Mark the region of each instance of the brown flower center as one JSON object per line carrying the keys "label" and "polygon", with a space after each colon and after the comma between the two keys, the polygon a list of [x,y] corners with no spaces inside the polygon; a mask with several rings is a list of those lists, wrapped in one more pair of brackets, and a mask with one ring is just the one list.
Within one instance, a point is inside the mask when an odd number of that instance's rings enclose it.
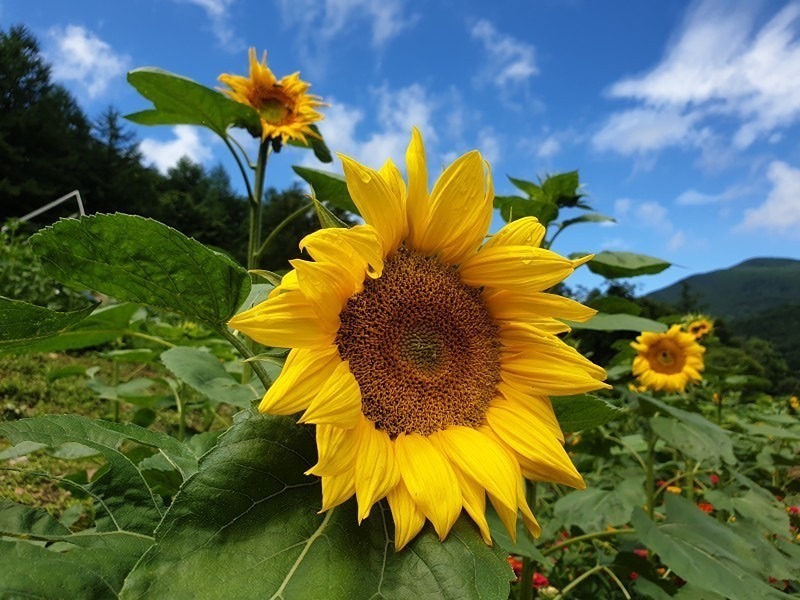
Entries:
{"label": "brown flower center", "polygon": [[341,323],[336,340],[341,357],[350,361],[350,368],[362,392],[362,413],[393,438],[403,432],[427,435],[453,425],[476,426],[482,421],[499,379],[499,330],[489,314],[481,296],[481,290],[464,284],[455,268],[446,266],[434,258],[424,256],[401,247],[385,264],[381,278],[366,280],[363,291],[350,298],[340,315]]}
{"label": "brown flower center", "polygon": [[248,98],[251,104],[257,111],[263,120],[273,125],[281,125],[286,123],[292,117],[294,110],[294,103],[293,99],[283,92],[279,86],[273,86],[269,88],[254,86]]}
{"label": "brown flower center", "polygon": [[652,347],[648,353],[648,360],[652,369],[659,373],[668,374],[673,374],[681,372],[685,363],[685,354],[680,346],[671,340],[665,339]]}

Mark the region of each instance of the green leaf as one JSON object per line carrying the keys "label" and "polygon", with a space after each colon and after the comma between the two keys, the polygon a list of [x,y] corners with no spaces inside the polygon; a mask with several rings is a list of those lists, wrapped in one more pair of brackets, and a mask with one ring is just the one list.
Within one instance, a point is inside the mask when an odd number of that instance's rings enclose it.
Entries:
{"label": "green leaf", "polygon": [[340,209],[349,211],[355,214],[360,214],[357,208],[351,198],[344,177],[335,173],[326,172],[316,169],[298,166],[291,167],[300,177],[310,184],[319,200],[328,202],[335,207]]}
{"label": "green leaf", "polygon": [[628,314],[615,314],[597,313],[592,318],[585,322],[577,322],[565,320],[564,322],[574,329],[578,329],[604,331],[633,331],[640,332],[647,331],[662,332],[667,331],[668,327],[664,324],[660,322],[645,318]]}
{"label": "green leaf", "polygon": [[509,554],[531,558],[540,563],[545,563],[547,559],[539,549],[527,530],[522,519],[517,518],[516,537],[516,543],[513,542],[499,516],[491,504],[487,502],[486,509],[486,516],[490,529],[493,541],[501,548]]}
{"label": "green leaf", "polygon": [[396,552],[392,543],[393,529],[387,507],[376,504],[368,518],[358,526],[354,500],[319,515],[321,492],[318,479],[302,475],[316,460],[311,428],[299,427],[290,419],[257,415],[240,419],[202,459],[199,472],[181,488],[156,532],[156,544],[145,554],[125,582],[121,598],[172,598],[190,595],[197,600],[252,597],[256,589],[258,597],[339,599],[420,597],[437,598],[507,598],[511,573],[502,551],[485,545],[473,524],[460,519],[445,542],[440,542],[429,526],[404,551]]}
{"label": "green leaf", "polygon": [[297,147],[311,148],[319,161],[325,163],[331,163],[333,159],[330,151],[323,139],[318,128],[315,124],[310,124],[309,128],[321,137],[317,138],[312,136],[307,136],[307,143],[294,139],[290,139],[289,144],[290,145]]}
{"label": "green leaf", "polygon": [[152,542],[152,538],[121,532],[94,535],[78,534],[66,537],[70,544],[57,544],[47,548],[24,541],[0,541],[0,595],[4,598],[34,598],[49,599],[72,598],[84,600],[103,600],[117,597],[125,577]]}
{"label": "green leaf", "polygon": [[[736,464],[736,458],[733,452],[733,446],[729,432],[710,422],[701,415],[670,406],[647,395],[637,394],[639,401],[649,404],[677,419],[682,425],[669,426],[664,423],[668,420],[655,416],[654,428],[656,432],[677,449],[683,451],[697,460],[702,460],[712,457],[718,457],[728,464]],[[711,454],[703,454],[704,450]]]}
{"label": "green leaf", "polygon": [[597,254],[587,265],[591,272],[610,279],[631,277],[659,273],[670,267],[671,263],[646,255],[627,252],[618,252],[604,251]]}
{"label": "green leaf", "polygon": [[126,333],[131,317],[141,308],[137,305],[126,303],[100,307],[89,316],[55,337],[44,339],[26,346],[4,351],[0,354],[11,353],[39,353],[81,349],[104,344],[120,338]]}
{"label": "green leaf", "polygon": [[97,290],[121,300],[150,305],[170,310],[218,326],[228,320],[248,295],[250,288],[250,279],[245,269],[226,256],[211,250],[200,243],[157,221],[140,217],[120,214],[108,215],[99,214],[79,219],[64,219],[32,236],[30,242],[48,274],[69,286]]}
{"label": "green leaf", "polygon": [[87,317],[96,306],[92,305],[72,312],[61,312],[0,296],[0,348],[10,348],[29,345],[37,341],[59,335],[66,329]]}
{"label": "green leaf", "polygon": [[789,597],[766,584],[755,548],[731,529],[702,512],[690,501],[675,494],[667,494],[666,500],[667,522],[659,527],[640,509],[634,509],[632,523],[643,543],[659,555],[660,559],[679,576],[691,584],[735,600],[750,600],[754,598],[776,599]]}
{"label": "green leaf", "polygon": [[[262,397],[264,393],[264,388],[240,384],[227,372],[218,358],[211,354],[197,348],[178,346],[163,352],[160,359],[168,369],[179,379],[209,399],[215,404],[224,403],[245,408],[249,408],[252,402]],[[256,378],[254,382],[260,383]]]}
{"label": "green leaf", "polygon": [[230,125],[245,128],[255,137],[261,137],[261,123],[257,112],[251,107],[230,99],[221,93],[189,79],[157,68],[145,67],[128,72],[127,81],[144,97],[153,102],[154,108],[129,115],[125,118],[142,125],[175,125],[184,124],[205,126],[224,138]]}
{"label": "green leaf", "polygon": [[582,490],[571,491],[556,502],[554,506],[554,513],[556,518],[560,519],[566,528],[576,525],[587,533],[604,530],[608,527],[614,527],[623,525],[629,522],[633,509],[646,503],[642,477],[632,477],[624,480],[612,490],[608,490],[592,487]]}
{"label": "green leaf", "polygon": [[616,222],[616,219],[601,214],[593,213],[579,216],[575,218],[564,220],[561,224],[561,230],[576,224],[587,223]]}
{"label": "green leaf", "polygon": [[161,518],[162,510],[160,498],[155,497],[134,463],[117,449],[121,443],[128,440],[158,449],[186,478],[196,470],[196,459],[187,448],[174,439],[162,433],[150,431],[137,426],[112,423],[70,415],[50,416],[0,423],[0,434],[8,437],[12,444],[27,441],[42,443],[52,447],[68,442],[74,442],[99,451],[108,462],[109,470],[83,489],[94,496],[98,504],[96,524],[99,531],[127,531],[148,535],[152,533]]}
{"label": "green leaf", "polygon": [[71,534],[70,530],[59,522],[43,509],[35,508],[0,499],[0,535],[22,535],[45,536],[62,536]]}
{"label": "green leaf", "polygon": [[580,184],[578,171],[571,171],[547,177],[542,183],[541,187],[545,198],[559,207],[574,207],[578,205],[580,200],[584,195],[578,192]]}
{"label": "green leaf", "polygon": [[536,217],[545,227],[558,217],[559,210],[556,204],[545,199],[536,199],[524,198],[517,196],[496,196],[494,199],[494,208],[499,209],[503,219],[507,222],[530,216]]}
{"label": "green leaf", "polygon": [[322,228],[347,228],[347,224],[340,219],[321,202],[316,197],[314,190],[312,185],[312,191],[311,196],[318,219]]}
{"label": "green leaf", "polygon": [[631,300],[617,296],[603,296],[587,301],[586,305],[602,313],[613,314],[623,313],[638,316],[641,312],[641,306],[635,302]]}
{"label": "green leaf", "polygon": [[535,183],[526,180],[514,178],[510,176],[507,176],[509,180],[512,184],[532,198],[541,200],[543,196],[542,188]]}
{"label": "green leaf", "polygon": [[563,432],[567,433],[594,428],[609,422],[619,416],[623,411],[600,398],[589,394],[553,397],[551,399],[555,413]]}

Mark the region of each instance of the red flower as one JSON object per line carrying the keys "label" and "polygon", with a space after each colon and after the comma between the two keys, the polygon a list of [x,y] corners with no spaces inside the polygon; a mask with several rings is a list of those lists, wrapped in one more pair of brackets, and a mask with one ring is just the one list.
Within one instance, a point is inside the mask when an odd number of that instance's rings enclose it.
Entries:
{"label": "red flower", "polygon": [[697,504],[697,505],[700,510],[706,513],[711,513],[715,510],[712,504],[705,502],[701,502]]}
{"label": "red flower", "polygon": [[535,572],[533,576],[533,587],[536,589],[550,585],[548,579],[544,575]]}
{"label": "red flower", "polygon": [[633,553],[643,558],[647,558],[649,555],[649,553],[647,549],[635,549],[634,548]]}
{"label": "red flower", "polygon": [[710,479],[711,484],[715,486],[719,484],[720,479],[718,475],[716,474],[711,474],[709,479]]}
{"label": "red flower", "polygon": [[633,571],[629,574],[629,578],[632,580],[636,580],[639,576],[637,572]]}
{"label": "red flower", "polygon": [[800,509],[796,506],[791,506],[787,507],[787,512],[791,515],[796,515],[800,514]]}

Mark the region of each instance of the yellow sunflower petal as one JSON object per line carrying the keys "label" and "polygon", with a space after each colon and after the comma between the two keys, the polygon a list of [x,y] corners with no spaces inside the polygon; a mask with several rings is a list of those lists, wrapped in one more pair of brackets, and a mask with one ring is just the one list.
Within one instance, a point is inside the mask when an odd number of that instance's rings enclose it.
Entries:
{"label": "yellow sunflower petal", "polygon": [[374,228],[368,225],[358,225],[351,228],[326,228],[320,229],[306,236],[300,243],[300,250],[306,250],[315,261],[335,264],[347,270],[355,281],[362,283],[366,276],[373,278],[379,277],[383,269],[383,255],[382,242],[379,234]]}
{"label": "yellow sunflower petal", "polygon": [[338,323],[339,314],[349,298],[355,293],[357,288],[363,286],[363,280],[355,281],[348,271],[332,263],[313,262],[296,259],[289,261],[297,274],[300,290],[310,303],[321,320],[326,323]]}
{"label": "yellow sunflower petal", "polygon": [[573,272],[572,261],[548,250],[527,246],[495,246],[481,251],[465,260],[461,265],[459,270],[463,283],[477,287],[489,287],[499,289],[510,289],[526,293],[540,292],[563,280]]}
{"label": "yellow sunflower petal", "polygon": [[524,481],[520,475],[517,479],[517,489],[518,507],[523,519],[526,528],[535,539],[541,536],[541,527],[533,514],[527,502]]}
{"label": "yellow sunflower petal", "polygon": [[294,349],[290,351],[280,375],[267,391],[259,406],[259,411],[263,413],[288,415],[306,409],[334,371],[341,362],[336,345],[320,350]]}
{"label": "yellow sunflower petal", "polygon": [[480,483],[492,495],[507,506],[516,510],[517,504],[515,466],[506,452],[489,438],[472,428],[460,426],[452,426],[439,432],[437,436],[450,461],[468,477]]}
{"label": "yellow sunflower petal", "polygon": [[505,504],[490,494],[489,495],[490,501],[500,519],[514,544],[516,543],[517,535],[517,524],[518,510],[516,505],[512,508],[507,507]]}
{"label": "yellow sunflower petal", "polygon": [[270,298],[250,309],[235,315],[227,324],[232,328],[241,331],[257,342],[269,346],[287,348],[325,348],[332,344],[339,326],[338,320],[327,320],[321,319],[311,302],[301,293],[296,291],[290,291]]}
{"label": "yellow sunflower petal", "polygon": [[[458,263],[475,252],[485,237],[491,220],[493,193],[487,192],[487,178],[482,158],[477,151],[472,151],[460,157],[449,166],[439,178],[433,188],[430,199],[430,214],[424,234],[414,249],[428,255],[438,255],[440,260],[447,264]],[[488,187],[491,188],[491,179],[488,178]]]}
{"label": "yellow sunflower petal", "polygon": [[351,476],[359,440],[358,432],[352,429],[344,429],[335,426],[322,424],[316,426],[316,441],[318,452],[318,460],[316,464],[304,473],[307,475],[326,476],[338,475],[348,470]]}
{"label": "yellow sunflower petal", "polygon": [[498,246],[520,245],[537,247],[540,246],[546,233],[546,228],[534,217],[525,217],[511,222],[506,225],[488,239],[485,243],[482,249],[483,250]]}
{"label": "yellow sunflower petal", "polygon": [[402,480],[387,494],[387,498],[395,526],[395,550],[400,550],[419,533],[425,522],[425,516],[414,501]]}
{"label": "yellow sunflower petal", "polygon": [[500,396],[490,402],[490,405],[498,403],[509,402],[507,407],[511,410],[529,413],[530,418],[540,421],[563,445],[564,436],[554,412],[550,398],[546,396],[539,396],[524,392],[501,381],[497,386],[497,390]]}
{"label": "yellow sunflower petal", "polygon": [[425,437],[416,433],[408,434],[401,433],[395,440],[397,460],[403,480],[415,502],[433,525],[440,539],[444,539],[459,516],[462,506],[462,498],[457,478],[449,462],[440,451]]}
{"label": "yellow sunflower petal", "polygon": [[359,523],[368,515],[373,504],[385,496],[399,481],[400,475],[392,441],[384,431],[375,428],[374,424],[367,419],[362,417],[359,426],[360,441],[355,463],[354,473],[356,494],[358,502],[358,517]]}
{"label": "yellow sunflower petal", "polygon": [[487,306],[494,318],[501,320],[527,321],[547,317],[563,319],[580,322],[585,322],[595,315],[597,311],[571,299],[562,296],[542,292],[530,293],[522,293],[514,289],[503,289],[484,295]]}
{"label": "yellow sunflower petal", "polygon": [[[394,195],[401,199],[401,207],[405,213],[406,199],[406,186],[401,174],[397,167],[391,159],[388,159],[381,168],[379,172],[386,182]],[[402,237],[405,238],[408,233],[408,223],[406,222]]]}
{"label": "yellow sunflower petal", "polygon": [[560,442],[542,423],[536,420],[528,413],[508,408],[498,403],[491,403],[486,414],[486,419],[489,426],[503,442],[533,464],[543,466],[550,477],[544,479],[580,488],[586,487],[582,478],[572,463]]}
{"label": "yellow sunflower petal", "polygon": [[322,506],[320,512],[326,511],[348,500],[355,492],[354,481],[352,472],[346,472],[336,475],[321,477],[322,497]]}
{"label": "yellow sunflower petal", "polygon": [[502,380],[511,385],[541,395],[572,395],[609,387],[610,385],[600,381],[594,372],[586,372],[578,361],[571,361],[569,355],[565,353],[559,355],[539,354],[535,350],[524,352],[503,354],[500,376]]}
{"label": "yellow sunflower petal", "polygon": [[484,487],[480,483],[469,478],[455,466],[453,469],[458,480],[462,496],[462,504],[465,510],[477,525],[485,543],[491,545],[492,541],[491,537],[491,533],[485,513],[486,511],[486,495]]}
{"label": "yellow sunflower petal", "polygon": [[272,298],[288,291],[300,291],[299,282],[296,271],[293,268],[282,277],[280,285],[277,286],[270,291],[268,298]]}
{"label": "yellow sunflower petal", "polygon": [[352,429],[358,424],[361,413],[361,393],[357,382],[350,370],[348,361],[342,361],[336,368],[315,397],[299,420],[300,423],[335,425],[344,429]]}
{"label": "yellow sunflower petal", "polygon": [[343,166],[348,189],[353,200],[365,221],[376,229],[381,236],[384,254],[390,254],[397,248],[406,229],[406,218],[402,203],[402,199],[393,193],[391,188],[379,173],[361,164],[346,156],[339,154]]}
{"label": "yellow sunflower petal", "polygon": [[426,229],[430,210],[428,188],[428,176],[424,146],[421,134],[415,126],[412,130],[412,137],[406,153],[406,162],[408,177],[408,186],[406,207],[408,218],[408,243],[413,248],[419,247]]}

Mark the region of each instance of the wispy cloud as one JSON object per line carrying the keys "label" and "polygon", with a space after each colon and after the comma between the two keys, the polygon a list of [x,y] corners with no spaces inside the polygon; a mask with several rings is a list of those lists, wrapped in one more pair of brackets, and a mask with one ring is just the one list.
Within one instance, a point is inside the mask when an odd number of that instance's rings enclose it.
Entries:
{"label": "wispy cloud", "polygon": [[479,81],[488,81],[500,87],[516,84],[523,84],[539,73],[534,46],[498,31],[492,23],[486,20],[480,20],[472,26],[470,31],[472,38],[481,42],[486,53],[486,59],[478,75]]}
{"label": "wispy cloud", "polygon": [[[438,104],[422,85],[414,84],[399,89],[391,89],[386,86],[373,90],[377,128],[367,134],[360,134],[359,127],[367,116],[364,109],[331,100],[331,106],[326,112],[326,118],[318,124],[327,144],[334,150],[348,155],[374,168],[380,167],[390,156],[398,166],[403,166],[406,147],[409,143],[412,126],[420,127],[427,147],[433,145],[438,137],[433,116]],[[310,165],[314,160],[307,156],[305,163]]]}
{"label": "wispy cloud", "polygon": [[153,163],[160,172],[166,173],[168,169],[176,165],[180,158],[185,156],[195,162],[202,163],[212,158],[212,150],[205,143],[196,127],[185,125],[181,125],[171,128],[174,138],[170,140],[159,140],[151,138],[145,138],[138,144],[146,162]]}
{"label": "wispy cloud", "polygon": [[52,64],[52,75],[57,80],[79,84],[79,95],[85,94],[90,99],[96,99],[105,93],[114,79],[122,76],[130,67],[131,60],[128,56],[115,52],[110,45],[83,27],[74,25],[63,27],[53,27],[48,33],[51,49],[47,51]]}
{"label": "wispy cloud", "polygon": [[720,193],[712,194],[700,192],[692,188],[683,192],[676,198],[675,203],[682,206],[702,205],[724,203],[741,197],[751,192],[750,186],[735,185],[729,187]]}
{"label": "wispy cloud", "polygon": [[276,0],[285,26],[295,30],[297,43],[305,61],[307,70],[314,71],[322,71],[328,48],[334,39],[352,32],[365,25],[369,26],[371,45],[378,50],[416,22],[418,17],[407,8],[405,0]]}
{"label": "wispy cloud", "polygon": [[765,201],[758,207],[745,211],[744,220],[735,228],[740,231],[754,231],[758,230],[780,234],[789,234],[797,236],[800,229],[800,168],[795,168],[782,161],[774,161],[768,166],[767,177],[772,187]]}
{"label": "wispy cloud", "polygon": [[230,9],[237,0],[175,0],[175,1],[196,6],[204,10],[210,22],[212,32],[218,43],[223,49],[232,52],[240,52],[244,47],[244,41],[236,34],[231,22],[230,13]]}
{"label": "wispy cloud", "polygon": [[[797,92],[797,83],[800,79],[800,3],[790,2],[759,26],[757,10],[761,3],[703,0],[692,5],[661,62],[644,74],[625,78],[612,85],[608,94],[613,98],[633,100],[638,106],[612,114],[593,139],[597,148],[627,154],[651,152],[669,146],[701,146],[721,122],[732,124],[735,130],[729,142],[741,150],[800,120],[800,96]],[[625,138],[625,133],[634,134],[632,138]],[[642,128],[637,136],[637,124]]]}

